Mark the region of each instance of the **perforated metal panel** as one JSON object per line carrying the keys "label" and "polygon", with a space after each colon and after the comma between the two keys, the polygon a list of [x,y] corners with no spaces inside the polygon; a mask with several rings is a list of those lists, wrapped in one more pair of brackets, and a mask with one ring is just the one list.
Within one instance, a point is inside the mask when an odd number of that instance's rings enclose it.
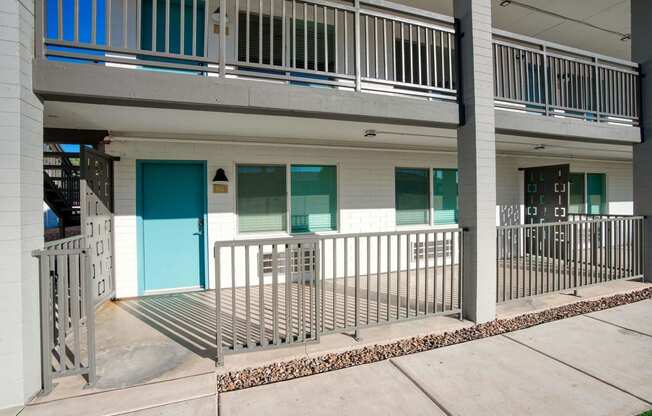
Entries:
{"label": "perforated metal panel", "polygon": [[[560,165],[526,168],[524,172],[525,178],[525,224],[564,222],[568,220],[568,205],[570,165]],[[565,229],[556,230],[554,236],[546,234],[551,230],[545,229],[530,229],[526,231],[533,234],[525,236],[526,253],[541,256],[548,256],[556,244],[561,246],[567,240]],[[562,254],[567,250],[562,250]]]}
{"label": "perforated metal panel", "polygon": [[112,157],[101,152],[82,147],[81,152],[81,222],[85,239],[85,246],[88,250],[89,256],[88,270],[93,284],[93,296],[96,304],[110,298],[114,295],[113,239],[113,179],[114,173]]}

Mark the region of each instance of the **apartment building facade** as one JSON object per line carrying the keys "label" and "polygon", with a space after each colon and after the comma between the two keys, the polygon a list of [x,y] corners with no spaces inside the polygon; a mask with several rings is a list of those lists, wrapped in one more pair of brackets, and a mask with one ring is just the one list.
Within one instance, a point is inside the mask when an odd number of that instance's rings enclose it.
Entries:
{"label": "apartment building facade", "polygon": [[[651,173],[652,149],[646,139],[652,93],[645,76],[652,64],[652,6],[641,0],[631,0],[631,41],[631,60],[495,29],[496,16],[519,5],[489,0],[434,2],[367,0],[71,0],[24,2],[8,0],[3,9],[3,53],[8,59],[3,75],[3,180],[0,185],[3,239],[1,293],[6,309],[0,361],[3,369],[0,407],[25,403],[50,381],[50,350],[44,352],[43,275],[54,271],[32,256],[43,247],[43,143],[78,143],[83,186],[80,197],[81,234],[70,256],[90,252],[89,267],[80,269],[88,280],[90,303],[216,288],[218,362],[226,353],[317,338],[323,333],[350,330],[381,322],[380,315],[414,317],[431,314],[458,314],[477,323],[494,320],[497,301],[578,286],[577,280],[554,284],[555,268],[577,258],[586,266],[578,275],[587,282],[615,271],[616,277],[649,279],[650,261],[645,257],[652,204]],[[246,311],[236,312],[236,289],[246,293]],[[290,307],[308,288],[308,306]],[[63,255],[67,246],[49,244],[54,257]],[[85,293],[71,278],[62,289]],[[84,313],[70,309],[70,319],[84,320]],[[344,322],[337,322],[339,302],[343,302]],[[293,318],[309,320],[295,329]],[[613,33],[596,40],[608,44]]]}

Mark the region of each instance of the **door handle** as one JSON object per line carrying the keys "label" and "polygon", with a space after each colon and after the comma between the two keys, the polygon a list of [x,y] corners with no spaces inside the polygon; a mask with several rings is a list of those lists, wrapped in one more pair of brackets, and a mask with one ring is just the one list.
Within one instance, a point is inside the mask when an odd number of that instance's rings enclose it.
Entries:
{"label": "door handle", "polygon": [[199,235],[203,234],[204,224],[204,219],[202,218],[198,218],[197,223],[198,230],[197,230]]}

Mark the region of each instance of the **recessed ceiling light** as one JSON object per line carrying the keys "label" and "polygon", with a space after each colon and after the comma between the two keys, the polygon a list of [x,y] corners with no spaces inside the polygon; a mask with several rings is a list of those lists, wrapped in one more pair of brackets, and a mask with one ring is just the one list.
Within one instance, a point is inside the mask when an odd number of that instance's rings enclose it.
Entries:
{"label": "recessed ceiling light", "polygon": [[377,134],[376,130],[368,129],[370,130],[365,130],[364,135],[364,137],[376,137],[377,135]]}
{"label": "recessed ceiling light", "polygon": [[500,6],[505,7],[511,4],[511,0],[503,0],[502,2],[501,0]]}
{"label": "recessed ceiling light", "polygon": [[542,144],[541,144],[534,146],[534,150],[545,150],[546,148],[546,146]]}

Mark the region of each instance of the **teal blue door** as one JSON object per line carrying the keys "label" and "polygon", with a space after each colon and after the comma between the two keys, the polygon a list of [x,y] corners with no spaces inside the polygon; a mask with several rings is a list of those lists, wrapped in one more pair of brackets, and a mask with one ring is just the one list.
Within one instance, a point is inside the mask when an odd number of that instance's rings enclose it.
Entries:
{"label": "teal blue door", "polygon": [[199,162],[139,161],[137,168],[138,189],[137,194],[137,206],[139,225],[139,261],[140,275],[139,290],[141,294],[151,292],[177,290],[189,290],[203,287],[205,283],[206,193],[206,163]]}

